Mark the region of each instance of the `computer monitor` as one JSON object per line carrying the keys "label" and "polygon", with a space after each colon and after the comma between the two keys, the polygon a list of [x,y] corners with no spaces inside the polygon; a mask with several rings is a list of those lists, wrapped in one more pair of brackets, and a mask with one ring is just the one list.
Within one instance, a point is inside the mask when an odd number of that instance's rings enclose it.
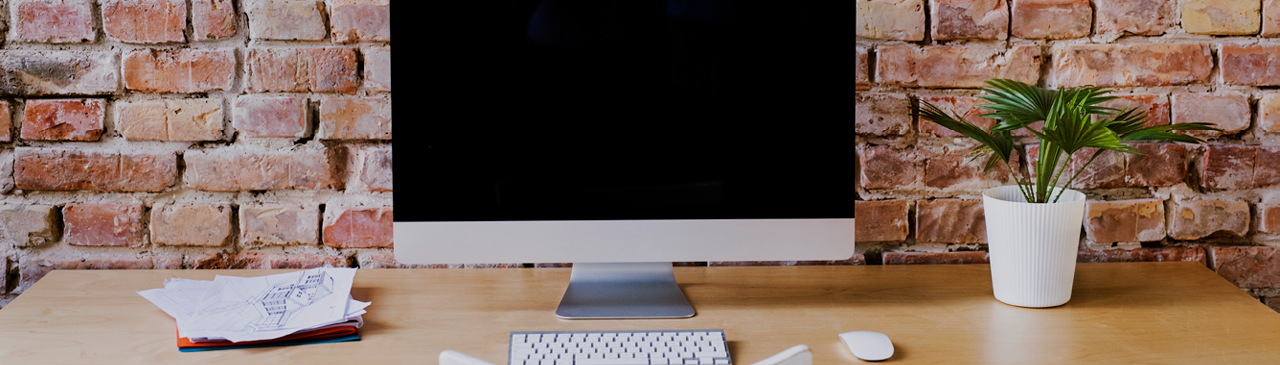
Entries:
{"label": "computer monitor", "polygon": [[396,259],[406,264],[503,263],[574,263],[569,286],[556,314],[563,318],[682,318],[696,314],[673,278],[672,261],[772,261],[849,259],[854,253],[855,160],[852,99],[854,52],[852,2],[748,1],[520,0],[398,3],[391,22],[398,44],[393,58],[395,91],[394,238]]}

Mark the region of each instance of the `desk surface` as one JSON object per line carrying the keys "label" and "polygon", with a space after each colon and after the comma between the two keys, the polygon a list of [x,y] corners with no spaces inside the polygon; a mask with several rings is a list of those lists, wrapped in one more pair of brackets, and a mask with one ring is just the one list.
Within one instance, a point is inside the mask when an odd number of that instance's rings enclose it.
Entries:
{"label": "desk surface", "polygon": [[352,295],[358,300],[371,301],[361,342],[194,353],[177,352],[173,320],[134,292],[159,287],[167,276],[211,280],[215,274],[253,276],[283,271],[228,270],[224,271],[53,271],[0,312],[0,363],[279,364],[434,363],[442,349],[459,350],[498,364],[505,364],[508,331],[724,328],[735,364],[747,365],[798,343],[812,348],[816,364],[858,363],[839,341],[837,333],[867,329],[888,334],[896,346],[895,356],[885,363],[1038,363],[1280,363],[1280,316],[1198,263],[1078,264],[1073,299],[1065,306],[1047,309],[1024,309],[1001,304],[992,297],[987,265],[809,267],[716,267],[676,268],[677,279],[698,312],[694,319],[561,321],[552,314],[568,282],[569,269],[463,269],[359,270]]}

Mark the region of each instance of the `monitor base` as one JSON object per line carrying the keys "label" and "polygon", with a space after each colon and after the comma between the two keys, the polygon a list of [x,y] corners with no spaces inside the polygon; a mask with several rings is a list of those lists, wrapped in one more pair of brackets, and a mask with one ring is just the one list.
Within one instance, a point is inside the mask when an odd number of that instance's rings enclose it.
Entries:
{"label": "monitor base", "polygon": [[563,319],[637,319],[688,318],[694,316],[695,311],[675,281],[673,268],[670,262],[658,263],[574,263],[569,285],[555,315]]}

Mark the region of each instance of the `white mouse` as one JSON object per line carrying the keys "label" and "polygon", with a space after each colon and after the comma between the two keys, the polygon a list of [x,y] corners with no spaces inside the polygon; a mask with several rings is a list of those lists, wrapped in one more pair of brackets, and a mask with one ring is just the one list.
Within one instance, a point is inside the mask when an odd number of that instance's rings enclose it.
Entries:
{"label": "white mouse", "polygon": [[866,361],[879,361],[887,359],[893,355],[894,349],[889,337],[883,333],[867,331],[855,331],[840,334],[839,336],[856,358]]}

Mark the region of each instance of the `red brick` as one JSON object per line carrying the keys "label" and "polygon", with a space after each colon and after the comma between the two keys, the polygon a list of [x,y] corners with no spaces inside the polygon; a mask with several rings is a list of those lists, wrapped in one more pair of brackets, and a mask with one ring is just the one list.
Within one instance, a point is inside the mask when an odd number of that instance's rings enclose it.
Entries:
{"label": "red brick", "polygon": [[1146,116],[1146,122],[1144,126],[1152,126],[1167,125],[1171,123],[1170,112],[1170,102],[1168,97],[1164,94],[1111,94],[1118,98],[1098,104],[1101,106],[1119,109],[1113,112],[1112,116],[1118,115],[1126,109],[1132,109]]}
{"label": "red brick", "polygon": [[1259,204],[1258,209],[1259,219],[1258,217],[1259,224],[1258,228],[1260,232],[1275,234],[1280,234],[1280,204],[1273,203],[1267,203]]}
{"label": "red brick", "polygon": [[393,208],[363,208],[328,205],[324,214],[323,241],[326,246],[341,248],[394,248],[392,231],[393,223]]}
{"label": "red brick", "polygon": [[1026,39],[1066,39],[1083,37],[1089,35],[1093,20],[1092,16],[1093,12],[1088,0],[1013,0],[1010,32],[1013,36]]}
{"label": "red brick", "polygon": [[1275,37],[1280,36],[1280,4],[1275,0],[1263,0],[1262,5],[1262,14],[1261,35],[1264,37]]}
{"label": "red brick", "polygon": [[1095,0],[1097,23],[1095,29],[1096,34],[1112,34],[1116,35],[1129,34],[1154,36],[1162,34],[1177,22],[1174,8],[1176,2],[1172,0]]}
{"label": "red brick", "polygon": [[314,245],[319,243],[320,209],[318,204],[276,203],[241,205],[239,211],[239,221],[242,245],[247,244],[290,245],[295,244]]}
{"label": "red brick", "polygon": [[43,257],[27,256],[21,258],[19,262],[19,272],[21,276],[21,281],[18,288],[13,291],[18,294],[28,288],[38,280],[53,270],[124,270],[168,268],[177,268],[171,266],[171,259],[166,257],[61,257],[57,256]]}
{"label": "red brick", "polygon": [[[56,207],[44,205],[0,205],[0,247],[36,247],[55,242],[59,239],[61,232]],[[1,257],[0,261],[6,261]]]}
{"label": "red brick", "polygon": [[1260,20],[1261,2],[1256,0],[1184,0],[1182,4],[1181,21],[1184,31],[1195,34],[1222,35],[1246,35],[1257,34],[1261,25]]}
{"label": "red brick", "polygon": [[1222,129],[1222,132],[1210,131],[1190,131],[1189,134],[1202,137],[1214,137],[1233,134],[1243,131],[1250,126],[1252,117],[1248,97],[1244,94],[1228,92],[1216,93],[1197,93],[1175,92],[1172,96],[1172,123],[1177,124],[1200,122],[1211,123],[1217,128]]}
{"label": "red brick", "polygon": [[1205,249],[1197,247],[1191,248],[1167,247],[1169,248],[1138,248],[1131,250],[1123,250],[1119,249],[1091,251],[1079,251],[1077,255],[1077,262],[1084,263],[1129,262],[1150,262],[1183,261],[1206,263]]}
{"label": "red brick", "polygon": [[142,220],[143,205],[139,204],[68,204],[62,210],[63,221],[65,225],[65,242],[71,245],[86,246],[115,246],[138,247],[144,243]]}
{"label": "red brick", "polygon": [[126,88],[131,90],[161,93],[193,93],[217,90],[230,90],[236,70],[236,62],[233,50],[203,50],[189,49],[167,50],[150,49],[144,50],[127,51],[123,57],[123,75]]}
{"label": "red brick", "polygon": [[1225,234],[1243,238],[1248,233],[1251,216],[1249,204],[1242,200],[1187,200],[1174,202],[1170,213],[1168,234],[1170,238],[1181,240],[1195,240],[1217,234]]}
{"label": "red brick", "polygon": [[912,114],[911,109],[911,101],[905,94],[875,93],[857,93],[855,97],[855,131],[859,134],[881,136],[892,136],[905,135],[911,133]]}
{"label": "red brick", "polygon": [[159,192],[172,184],[177,176],[177,166],[176,155],[171,152],[123,152],[111,150],[88,151],[70,149],[17,147],[14,173],[17,188],[27,190],[78,190],[140,192]]}
{"label": "red brick", "polygon": [[13,0],[9,6],[13,14],[12,23],[15,40],[29,42],[64,43],[91,42],[95,40],[96,36],[93,23],[92,6],[90,0]]}
{"label": "red brick", "polygon": [[248,95],[237,97],[234,109],[232,123],[235,128],[242,136],[257,138],[291,138],[296,139],[309,136],[311,132],[307,120],[307,97],[287,97]]}
{"label": "red brick", "polygon": [[392,80],[391,59],[391,46],[365,48],[362,50],[364,73],[364,87],[371,91],[391,91]]}
{"label": "red brick", "polygon": [[986,235],[985,216],[982,201],[978,200],[944,199],[922,200],[917,202],[916,215],[917,228],[916,241],[923,243],[953,243],[958,244],[987,243]]}
{"label": "red brick", "polygon": [[232,0],[192,0],[192,16],[193,36],[195,40],[209,40],[229,38],[236,34],[236,14]]}
{"label": "red brick", "polygon": [[0,142],[8,142],[12,141],[12,116],[9,102],[5,101],[0,101]]}
{"label": "red brick", "polygon": [[1121,243],[1158,241],[1164,239],[1166,230],[1165,225],[1164,202],[1158,199],[1138,199],[1136,200],[1108,201],[1088,201],[1086,206],[1085,225],[1086,236],[1089,241],[1099,243]]}
{"label": "red brick", "polygon": [[1270,134],[1280,134],[1280,94],[1265,94],[1259,101],[1258,106],[1258,129]]}
{"label": "red brick", "polygon": [[321,102],[320,109],[319,126],[317,132],[317,138],[328,140],[390,140],[392,136],[391,99],[383,97],[336,97],[326,99]]}
{"label": "red brick", "polygon": [[1242,288],[1280,288],[1280,248],[1274,247],[1237,247],[1213,247],[1213,266],[1219,275]]}
{"label": "red brick", "polygon": [[352,43],[362,41],[389,42],[391,38],[389,0],[330,0],[330,27],[334,43]]}
{"label": "red brick", "polygon": [[104,103],[103,99],[28,99],[24,112],[24,117],[21,134],[22,138],[28,140],[83,141],[97,141],[101,136],[103,131]]}
{"label": "red brick", "polygon": [[1164,187],[1176,185],[1185,181],[1185,177],[1187,173],[1186,147],[1177,143],[1138,143],[1129,145],[1141,154],[1126,154],[1126,185],[1132,187]]}
{"label": "red brick", "polygon": [[151,242],[157,245],[180,246],[222,246],[232,242],[232,226],[231,222],[232,208],[229,204],[203,204],[183,203],[169,204],[161,203],[152,207],[150,218]]}
{"label": "red brick", "polygon": [[1280,146],[1257,146],[1256,150],[1253,175],[1253,186],[1258,188],[1269,187],[1280,182]]}
{"label": "red brick", "polygon": [[188,268],[195,269],[308,269],[328,266],[337,267],[350,267],[351,263],[348,257],[295,253],[240,252],[242,253],[224,253],[188,256],[185,263]]}
{"label": "red brick", "polygon": [[355,177],[351,186],[358,190],[375,191],[393,191],[392,150],[387,148],[365,148],[358,153],[352,176]]}
{"label": "red brick", "polygon": [[290,152],[275,152],[226,149],[190,150],[185,153],[186,171],[183,178],[188,187],[199,190],[212,191],[244,191],[296,189],[303,190],[339,189],[343,187],[341,173],[346,158],[344,148],[323,150],[302,150]]}
{"label": "red brick", "polygon": [[[934,46],[918,47],[910,45],[885,45],[877,48],[876,78],[878,83],[895,86],[937,88],[976,88],[988,86],[985,81],[995,78],[1011,79],[1031,84],[1037,83],[1042,60],[1040,48],[1035,46],[1014,46],[1009,49],[994,47],[968,46]],[[1205,56],[1209,55],[1206,47]]]}
{"label": "red brick", "polygon": [[906,240],[909,234],[909,226],[908,217],[909,211],[908,200],[888,200],[884,201],[855,201],[855,216],[860,217],[855,220],[855,242],[900,242]]}
{"label": "red brick", "polygon": [[180,141],[212,141],[221,140],[223,136],[223,116],[221,99],[164,99],[133,102],[117,102],[115,111],[116,127],[125,138],[131,140]]}
{"label": "red brick", "polygon": [[182,42],[186,40],[183,31],[186,27],[186,2],[182,0],[102,0],[101,7],[104,29],[107,35],[128,43],[153,43]]}
{"label": "red brick", "polygon": [[[1009,170],[1003,163],[999,163],[989,171],[983,172],[987,162],[986,158],[972,159],[969,150],[956,149],[949,152],[940,154],[925,153],[923,181],[924,186],[941,189],[949,189],[980,190],[1001,185],[1007,182],[1013,182]],[[1018,159],[1013,155],[1010,165],[1014,170],[1018,169]]]}
{"label": "red brick", "polygon": [[1258,148],[1251,146],[1217,145],[1208,145],[1202,158],[1200,173],[1201,186],[1208,189],[1246,189],[1254,186],[1254,162]]}
{"label": "red brick", "polygon": [[[975,97],[963,96],[931,95],[919,97],[922,108],[925,102],[937,107],[948,115],[954,117],[958,116],[968,122],[984,129],[988,130],[996,124],[996,120],[980,116],[992,112],[976,106],[990,103],[986,101]],[[919,130],[923,133],[928,133],[944,137],[963,137],[963,135],[941,126],[925,118],[919,118]],[[855,129],[861,130],[861,125]]]}
{"label": "red brick", "polygon": [[321,40],[325,38],[327,33],[325,26],[325,7],[323,2],[311,0],[274,0],[272,1],[248,1],[239,3],[244,7],[248,17],[248,26],[251,38],[263,40]]}
{"label": "red brick", "polygon": [[293,48],[271,49],[251,49],[247,57],[249,90],[253,92],[309,92],[354,94],[359,84],[356,61],[356,53],[353,48]]}
{"label": "red brick", "polygon": [[933,40],[976,39],[1001,40],[1006,39],[1009,25],[1009,13],[1006,2],[1002,0],[929,0],[932,23],[931,33]]}
{"label": "red brick", "polygon": [[916,151],[914,147],[898,148],[890,146],[868,146],[860,155],[861,184],[864,189],[906,188],[914,184],[919,178],[922,170],[915,155]]}
{"label": "red brick", "polygon": [[[868,66],[868,53],[866,49],[862,47],[856,47],[855,74],[855,90],[868,90],[870,85]],[[366,74],[366,79],[369,77]]]}
{"label": "red brick", "polygon": [[1157,86],[1178,85],[1206,81],[1213,67],[1213,59],[1208,46],[1197,44],[1133,44],[1129,45],[1069,45],[1056,50],[1054,54],[1054,73],[1059,87],[1072,87],[1089,85],[1104,86]]}
{"label": "red brick", "polygon": [[111,95],[117,91],[119,83],[117,53],[109,51],[29,51],[9,50],[0,52],[0,94],[24,96],[65,95]]}
{"label": "red brick", "polygon": [[1219,74],[1222,83],[1232,85],[1275,86],[1280,85],[1280,73],[1275,71],[1280,68],[1280,46],[1274,45],[1234,45],[1228,44],[1222,46],[1219,52],[1220,64]]}
{"label": "red brick", "polygon": [[844,265],[866,265],[865,255],[855,253],[852,257],[842,260],[799,261],[708,261],[706,266],[733,267],[777,266],[821,266]]}
{"label": "red brick", "polygon": [[[1096,152],[1097,148],[1083,148],[1072,155],[1066,170],[1062,171],[1057,184],[1062,185],[1074,176],[1076,177],[1070,187],[1076,189],[1105,188],[1112,188],[1130,186],[1126,181],[1126,167],[1127,157],[1124,153],[1113,151],[1105,151],[1090,163],[1090,160]],[[1027,146],[1028,159],[1033,164],[1029,166],[1029,173],[1033,174],[1037,173],[1035,167],[1038,162],[1040,154],[1039,145]]]}
{"label": "red brick", "polygon": [[887,40],[920,41],[924,40],[925,25],[924,0],[904,0],[900,1],[884,0],[856,0],[855,24],[857,28],[856,37]]}
{"label": "red brick", "polygon": [[981,251],[967,251],[965,252],[946,252],[938,253],[916,252],[885,252],[883,255],[883,263],[886,265],[904,265],[927,264],[989,264],[988,253]]}

